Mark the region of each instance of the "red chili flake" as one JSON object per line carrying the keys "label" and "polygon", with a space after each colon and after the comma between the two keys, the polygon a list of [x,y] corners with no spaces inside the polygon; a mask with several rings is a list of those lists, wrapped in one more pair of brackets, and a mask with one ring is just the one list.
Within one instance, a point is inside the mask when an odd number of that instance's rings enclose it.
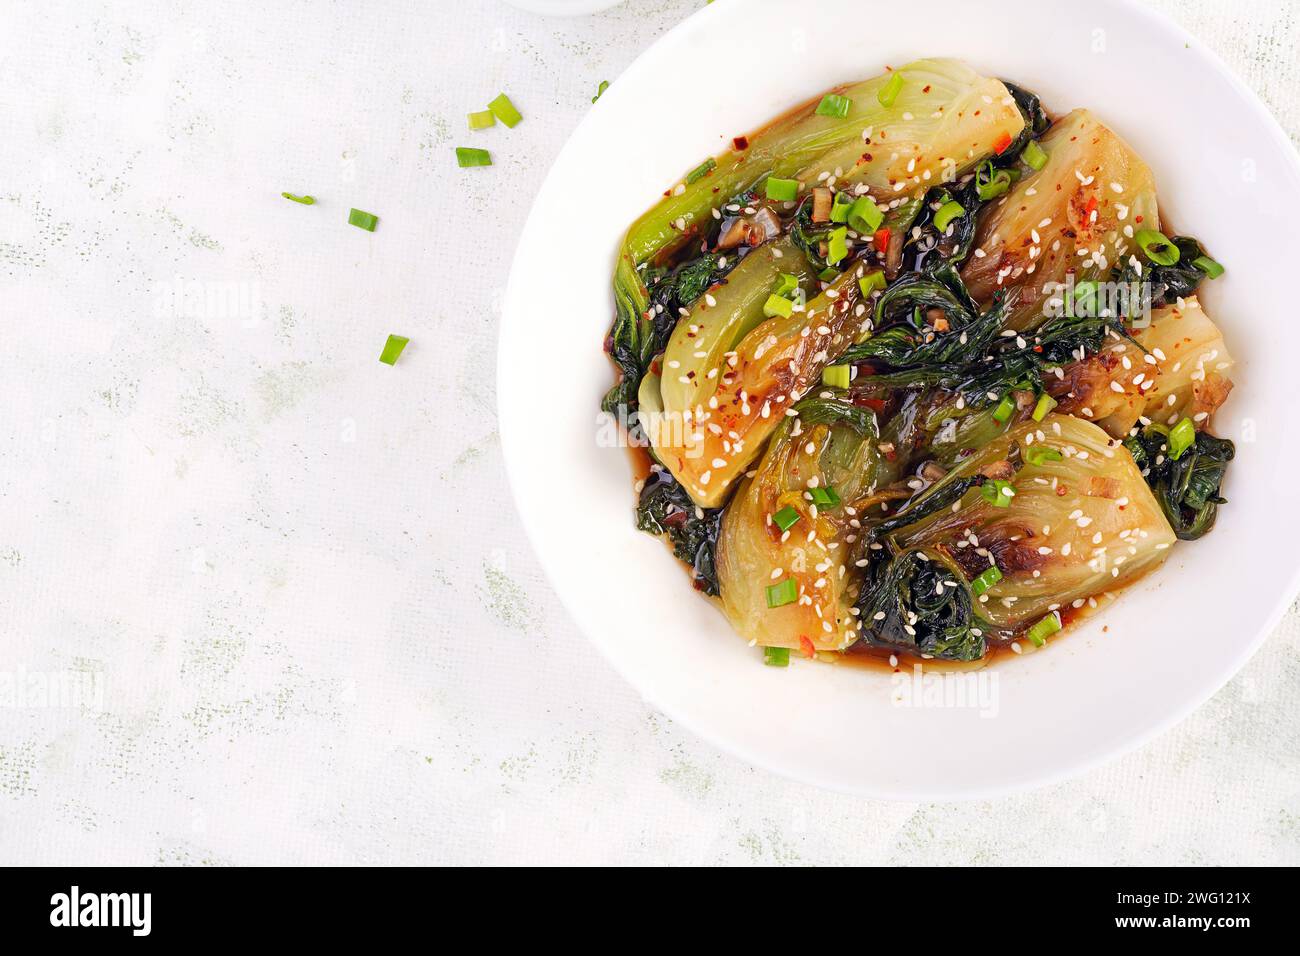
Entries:
{"label": "red chili flake", "polygon": [[744,136],[740,136],[733,138],[733,147],[738,151],[747,149],[749,145],[748,138]]}
{"label": "red chili flake", "polygon": [[1001,155],[1012,144],[1012,138],[1009,133],[1004,131],[995,143],[993,147],[996,154]]}
{"label": "red chili flake", "polygon": [[889,227],[881,227],[874,235],[873,240],[875,248],[881,252],[885,252],[888,248],[890,237],[890,231]]}
{"label": "red chili flake", "polygon": [[815,646],[811,640],[804,634],[800,634],[799,637],[801,649],[805,657],[812,658],[815,656]]}
{"label": "red chili flake", "polygon": [[1135,217],[1135,223],[1139,223],[1138,224],[1142,223],[1144,217],[1140,215],[1139,215]]}
{"label": "red chili flake", "polygon": [[662,519],[662,523],[666,526],[674,528],[679,528],[686,523],[688,516],[685,511],[677,511],[667,515]]}
{"label": "red chili flake", "polygon": [[889,400],[879,398],[864,396],[857,396],[852,399],[852,403],[858,406],[870,408],[877,413],[882,413],[887,406]]}
{"label": "red chili flake", "polygon": [[922,92],[928,94],[931,90],[932,86],[928,84],[922,88]]}
{"label": "red chili flake", "polygon": [[1085,218],[1091,219],[1090,218],[1093,212],[1095,212],[1098,206],[1098,201],[1095,195],[1090,197],[1085,207]]}

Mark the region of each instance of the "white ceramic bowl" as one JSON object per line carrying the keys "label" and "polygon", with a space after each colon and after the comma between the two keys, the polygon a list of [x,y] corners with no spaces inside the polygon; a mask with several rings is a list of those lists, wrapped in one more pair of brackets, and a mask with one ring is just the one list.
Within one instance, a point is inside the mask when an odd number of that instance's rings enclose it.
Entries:
{"label": "white ceramic bowl", "polygon": [[[1016,17],[980,17],[960,0],[932,0],[884,25],[864,15],[857,26],[842,0],[749,0],[708,5],[647,50],[602,97],[563,150],[538,197],[519,245],[506,300],[499,357],[499,403],[505,456],[525,528],[561,598],[588,638],[645,697],[679,722],[740,758],[801,780],[868,795],[905,799],[988,796],[1059,780],[1133,747],[1183,718],[1237,671],[1275,625],[1297,589],[1299,509],[1292,501],[1300,462],[1300,431],[1291,390],[1298,377],[1294,341],[1294,227],[1300,220],[1300,176],[1294,151],[1266,109],[1215,57],[1168,22],[1128,1],[1096,0],[1088,5],[1040,4]],[[1162,208],[1179,229],[1200,237],[1229,270],[1201,295],[1238,361],[1235,392],[1216,418],[1217,431],[1239,443],[1217,529],[1201,542],[1177,546],[1165,567],[1042,653],[996,663],[996,716],[971,707],[896,707],[889,674],[803,662],[784,670],[765,667],[710,604],[696,595],[663,545],[633,528],[632,476],[624,451],[597,445],[597,406],[613,375],[600,347],[613,313],[610,278],[622,232],[685,171],[782,111],[837,83],[872,75],[886,65],[932,55],[957,57],[1037,91],[1057,114],[1086,105],[1127,139],[1155,170]],[[736,82],[716,82],[741,37],[746,65]]]}

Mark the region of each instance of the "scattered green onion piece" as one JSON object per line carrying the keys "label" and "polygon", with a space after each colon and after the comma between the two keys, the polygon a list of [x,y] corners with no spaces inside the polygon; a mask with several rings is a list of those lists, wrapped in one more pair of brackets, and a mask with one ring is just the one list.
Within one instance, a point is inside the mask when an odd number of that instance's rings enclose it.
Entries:
{"label": "scattered green onion piece", "polygon": [[832,281],[840,275],[840,270],[839,270],[831,266],[829,266],[820,272],[818,277],[821,281],[826,282]]}
{"label": "scattered green onion piece", "polygon": [[349,212],[348,223],[373,233],[378,221],[378,216],[353,208]]}
{"label": "scattered green onion piece", "polygon": [[314,204],[316,200],[311,195],[304,195],[300,196],[287,192],[282,192],[282,197],[304,205],[310,205]]}
{"label": "scattered green onion piece", "polygon": [[999,424],[1006,424],[1010,419],[1016,408],[1015,400],[1009,394],[1003,396],[993,413],[993,420]]}
{"label": "scattered green onion piece", "polygon": [[851,375],[851,368],[847,365],[834,365],[823,368],[822,381],[825,386],[847,389],[850,385]]}
{"label": "scattered green onion piece", "polygon": [[770,294],[764,305],[763,311],[765,316],[769,317],[789,317],[793,311],[793,304],[791,300],[782,296],[774,294]]}
{"label": "scattered green onion piece", "polygon": [[859,288],[864,297],[869,297],[873,291],[878,289],[882,290],[886,287],[887,283],[883,270],[876,269],[869,272],[858,280]]}
{"label": "scattered green onion piece", "polygon": [[778,281],[777,285],[773,291],[773,294],[785,298],[790,298],[798,288],[799,284],[798,278],[794,275],[786,273],[779,273]]}
{"label": "scattered green onion piece", "polygon": [[847,118],[851,104],[850,99],[838,94],[827,94],[821,100],[815,111],[816,115],[838,118]]}
{"label": "scattered green onion piece", "polygon": [[1217,261],[1207,256],[1200,256],[1193,260],[1193,265],[1205,274],[1211,279],[1216,279],[1224,274],[1225,268]]}
{"label": "scattered green onion piece", "polygon": [[716,167],[716,161],[711,157],[687,174],[685,181],[687,185],[691,185],[706,175]]}
{"label": "scattered green onion piece", "polygon": [[1058,402],[1050,395],[1044,394],[1038,399],[1032,415],[1033,420],[1040,422],[1057,406]]}
{"label": "scattered green onion piece", "polygon": [[508,127],[513,128],[521,121],[522,116],[504,92],[488,104],[488,108],[495,114],[498,119]]}
{"label": "scattered green onion piece", "polygon": [[388,337],[380,357],[380,361],[385,364],[394,365],[410,340],[406,337],[390,334]]}
{"label": "scattered green onion piece", "polygon": [[1139,229],[1134,236],[1135,240],[1149,260],[1157,265],[1172,266],[1180,260],[1180,250],[1170,240],[1159,231],[1148,229]]}
{"label": "scattered green onion piece", "polygon": [[1060,631],[1062,627],[1059,612],[1054,611],[1031,626],[1026,633],[1028,638],[1037,648],[1046,645],[1046,638]]}
{"label": "scattered green onion piece", "polygon": [[833,508],[838,507],[841,503],[841,498],[832,486],[819,486],[814,488],[809,489],[813,504],[820,508]]}
{"label": "scattered green onion piece", "polygon": [[592,99],[592,103],[597,102],[610,85],[609,81],[603,79],[598,86],[597,94]]}
{"label": "scattered green onion piece", "polygon": [[1098,283],[1092,280],[1085,280],[1075,284],[1072,292],[1069,297],[1069,315],[1076,317],[1094,317],[1098,315],[1098,297],[1100,290]]}
{"label": "scattered green onion piece", "polygon": [[1196,436],[1195,427],[1190,418],[1184,417],[1170,430],[1168,438],[1168,452],[1171,460],[1178,460],[1190,448],[1194,445]]}
{"label": "scattered green onion piece", "polygon": [[828,234],[826,259],[829,265],[835,265],[847,258],[848,254],[847,237],[847,228],[842,226]]}
{"label": "scattered green onion piece", "polygon": [[981,487],[981,492],[984,499],[994,506],[1002,508],[1009,508],[1015,492],[1011,482],[1004,480],[997,479],[985,481]]}
{"label": "scattered green onion piece", "polygon": [[937,230],[944,232],[952,221],[965,215],[965,209],[958,201],[950,200],[942,205],[934,217],[934,225]]}
{"label": "scattered green onion piece", "polygon": [[1048,155],[1035,140],[1030,140],[1023,149],[1021,156],[1025,163],[1035,170],[1042,170],[1048,159]]}
{"label": "scattered green onion piece", "polygon": [[892,107],[903,87],[903,79],[900,73],[895,72],[882,89],[878,92],[877,97],[880,104],[885,107]]}
{"label": "scattered green onion piece", "polygon": [[798,511],[790,505],[786,505],[776,512],[773,516],[773,521],[779,528],[783,532],[787,531],[800,520],[800,515]]}
{"label": "scattered green onion piece", "polygon": [[865,195],[857,198],[849,210],[847,221],[850,227],[856,232],[863,235],[870,235],[875,233],[883,221],[884,214],[875,203],[871,197]]}
{"label": "scattered green onion piece", "polygon": [[1033,445],[1024,449],[1024,458],[1030,465],[1040,466],[1049,461],[1059,461],[1064,460],[1061,452],[1054,448],[1038,445]]}
{"label": "scattered green onion piece", "polygon": [[456,147],[455,151],[457,157],[458,165],[463,168],[469,167],[492,166],[492,161],[488,150],[474,148]]}
{"label": "scattered green onion piece", "polygon": [[478,130],[487,128],[496,124],[496,115],[490,110],[484,110],[486,111],[472,112],[468,114],[468,125],[471,130]]}
{"label": "scattered green onion piece", "polygon": [[985,593],[1002,579],[1002,572],[995,566],[990,566],[974,579],[971,582],[970,586],[973,593],[977,597]]}
{"label": "scattered green onion piece", "polygon": [[766,180],[765,189],[766,199],[780,201],[793,201],[798,197],[799,185],[798,180],[770,177]]}
{"label": "scattered green onion piece", "polygon": [[849,217],[854,201],[848,193],[841,191],[835,194],[830,215],[831,221],[837,223],[848,223]]}
{"label": "scattered green onion piece", "polygon": [[790,652],[789,648],[781,647],[764,647],[764,664],[768,666],[781,667],[788,667],[790,658]]}
{"label": "scattered green onion piece", "polygon": [[778,584],[767,586],[766,591],[766,599],[768,607],[773,609],[793,603],[797,597],[797,586],[794,578],[788,578]]}
{"label": "scattered green onion piece", "polygon": [[977,170],[975,182],[978,196],[981,200],[986,201],[993,199],[1007,192],[1013,181],[1012,173],[1004,168],[995,170],[990,160],[986,160]]}

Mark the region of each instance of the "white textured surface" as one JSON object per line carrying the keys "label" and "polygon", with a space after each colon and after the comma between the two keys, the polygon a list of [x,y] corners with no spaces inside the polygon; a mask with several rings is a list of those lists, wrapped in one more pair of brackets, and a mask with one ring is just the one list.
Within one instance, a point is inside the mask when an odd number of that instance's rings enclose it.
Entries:
{"label": "white textured surface", "polygon": [[[576,633],[547,587],[516,525],[500,465],[494,410],[495,309],[527,202],[596,88],[700,3],[654,0],[579,19],[541,19],[494,2],[27,4],[0,0],[0,310],[9,360],[0,391],[0,673],[89,674],[103,690],[102,707],[0,707],[0,863],[620,862],[1300,863],[1300,617],[1294,612],[1244,671],[1189,720],[1151,745],[1079,780],[1009,800],[959,806],[870,803],[787,783],[715,752],[645,706]],[[1227,59],[1300,142],[1299,25],[1295,4],[1164,0],[1158,4]],[[468,134],[463,118],[505,88],[527,117],[520,127]],[[491,148],[492,169],[457,170],[454,145]],[[375,361],[388,331],[413,339],[395,369]],[[349,205],[381,216],[374,236],[345,225]],[[233,310],[187,295],[234,290]],[[282,189],[317,195],[314,208],[280,200]]]}

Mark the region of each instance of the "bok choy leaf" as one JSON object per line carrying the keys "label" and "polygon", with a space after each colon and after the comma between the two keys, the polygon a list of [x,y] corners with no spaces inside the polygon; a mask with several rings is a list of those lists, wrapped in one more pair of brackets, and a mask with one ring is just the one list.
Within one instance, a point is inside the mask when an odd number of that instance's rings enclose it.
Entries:
{"label": "bok choy leaf", "polygon": [[1133,341],[1118,338],[1088,357],[1065,366],[1061,379],[1047,378],[1047,390],[1058,400],[1058,410],[1095,421],[1115,438],[1125,438],[1141,418],[1171,426],[1185,416],[1202,422],[1225,401],[1233,385],[1228,373],[1234,363],[1220,332],[1203,310],[1195,295],[1179,305],[1170,305],[1154,311],[1149,327],[1135,332]]}
{"label": "bok choy leaf", "polygon": [[887,200],[924,190],[931,179],[947,181],[1020,135],[1026,124],[1009,91],[1000,81],[984,78],[957,60],[920,60],[895,71],[905,82],[891,106],[882,105],[877,95],[890,80],[890,74],[831,90],[849,103],[843,115],[816,112],[821,99],[813,100],[743,140],[743,147],[720,156],[705,175],[688,177],[631,226],[624,240],[614,278],[616,315],[607,344],[623,378],[606,396],[601,406],[608,412],[634,401],[640,380],[662,339],[661,321],[675,321],[675,315],[653,309],[644,270],[663,263],[689,244],[703,240],[714,227],[713,211],[724,203],[753,200],[766,178],[793,178],[805,187],[817,183],[821,172],[842,177],[842,186],[876,190]]}
{"label": "bok choy leaf", "polygon": [[[894,476],[876,447],[877,429],[874,412],[851,403],[838,391],[829,398],[807,398],[796,404],[797,417],[784,417],[755,472],[738,489],[723,517],[716,560],[723,608],[734,627],[745,638],[766,646],[801,648],[805,639],[816,650],[841,649],[857,637],[850,608],[858,577],[841,570],[847,550],[843,544],[855,521],[853,503],[879,482],[889,482]],[[777,582],[794,581],[795,601],[773,608],[767,603],[766,590]],[[831,489],[841,505],[817,507],[813,499],[817,490]]]}
{"label": "bok choy leaf", "polygon": [[[705,507],[718,507],[738,482],[738,477],[763,450],[763,445],[786,416],[786,410],[820,382],[822,372],[850,343],[866,318],[858,308],[861,296],[857,282],[864,270],[859,266],[845,271],[819,295],[807,303],[806,310],[769,318],[753,327],[733,348],[721,354],[719,362],[695,377],[704,383],[696,390],[684,393],[696,403],[692,407],[665,402],[655,455],[683,485],[694,501]],[[664,399],[679,395],[660,383]],[[664,367],[667,374],[679,374],[682,370]]]}
{"label": "bok choy leaf", "polygon": [[1108,278],[1113,265],[1126,259],[1137,248],[1130,234],[1138,228],[1158,228],[1159,221],[1154,179],[1150,169],[1123,140],[1086,110],[1076,110],[1056,122],[1038,141],[1048,160],[1041,170],[1027,169],[1007,195],[994,201],[983,214],[975,240],[975,252],[963,267],[963,278],[976,300],[988,304],[996,292],[1018,291],[1009,326],[1019,330],[1036,328],[1047,314],[1045,308],[1070,273],[1076,282]]}
{"label": "bok choy leaf", "polygon": [[1216,520],[1218,505],[1226,503],[1220,492],[1222,481],[1236,448],[1230,440],[1218,438],[1198,430],[1193,445],[1175,459],[1170,456],[1168,446],[1169,433],[1167,428],[1154,424],[1125,440],[1125,446],[1145,476],[1179,540],[1196,540],[1211,530]]}
{"label": "bok choy leaf", "polygon": [[[920,548],[930,555],[943,555],[961,567],[968,581],[995,565],[1003,576],[976,601],[979,614],[1004,635],[1018,631],[1053,611],[1118,588],[1163,562],[1176,536],[1129,452],[1094,424],[1069,416],[1050,414],[1042,422],[1024,421],[957,463],[951,471],[888,520],[886,542],[899,553]],[[1009,506],[1000,508],[975,485],[981,476],[1011,474]],[[957,491],[956,510],[946,500]],[[934,508],[935,498],[947,506]]]}

